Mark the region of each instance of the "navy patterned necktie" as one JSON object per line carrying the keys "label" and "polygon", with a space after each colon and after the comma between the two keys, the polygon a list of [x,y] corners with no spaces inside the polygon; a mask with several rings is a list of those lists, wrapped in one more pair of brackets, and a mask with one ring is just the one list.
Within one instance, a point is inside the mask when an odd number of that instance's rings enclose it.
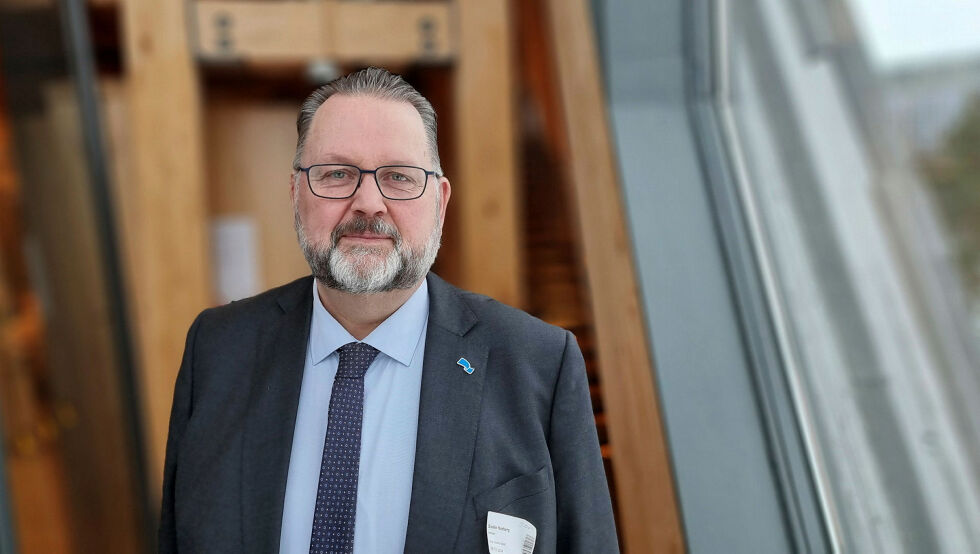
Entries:
{"label": "navy patterned necktie", "polygon": [[324,445],[317,494],[310,549],[310,554],[351,553],[353,549],[364,390],[364,375],[378,353],[376,349],[364,343],[352,342],[339,348],[339,367],[333,384],[328,411],[328,424]]}

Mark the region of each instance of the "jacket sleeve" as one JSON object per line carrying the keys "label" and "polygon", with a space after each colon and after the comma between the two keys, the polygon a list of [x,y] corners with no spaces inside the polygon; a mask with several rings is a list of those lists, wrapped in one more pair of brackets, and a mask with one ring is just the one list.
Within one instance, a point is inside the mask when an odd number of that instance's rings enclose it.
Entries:
{"label": "jacket sleeve", "polygon": [[566,342],[555,390],[551,414],[549,443],[556,486],[558,531],[557,538],[557,551],[573,553],[606,553],[619,551],[609,491],[606,480],[596,431],[584,361],[573,334],[566,331]]}
{"label": "jacket sleeve", "polygon": [[177,539],[175,519],[175,481],[180,443],[192,411],[192,382],[194,345],[199,325],[204,313],[203,311],[195,320],[188,332],[182,361],[176,381],[170,419],[164,466],[162,501],[158,534],[158,551],[162,554],[177,553]]}

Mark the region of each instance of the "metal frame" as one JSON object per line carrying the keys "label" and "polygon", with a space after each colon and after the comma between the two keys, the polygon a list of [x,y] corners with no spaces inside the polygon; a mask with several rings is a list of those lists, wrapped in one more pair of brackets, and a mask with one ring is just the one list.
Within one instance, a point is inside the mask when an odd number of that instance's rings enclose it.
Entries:
{"label": "metal frame", "polygon": [[[817,447],[815,427],[806,402],[775,275],[756,207],[731,111],[729,85],[727,27],[729,23],[728,0],[704,0],[691,4],[689,55],[698,59],[691,74],[693,96],[690,103],[692,126],[696,128],[709,187],[713,193],[720,240],[725,246],[733,292],[739,301],[745,340],[751,357],[758,398],[763,414],[779,480],[787,522],[792,531],[797,550],[809,552],[840,551],[837,517],[829,498],[824,463]],[[702,36],[709,27],[711,37]],[[815,39],[807,34],[807,43]]]}
{"label": "metal frame", "polygon": [[[366,173],[372,175],[380,193],[385,199],[399,201],[419,199],[424,194],[427,187],[428,177],[435,176],[437,180],[442,176],[437,172],[416,166],[404,165],[387,165],[379,166],[372,170],[367,170],[351,164],[325,164],[314,164],[307,167],[298,167],[296,170],[304,173],[310,192],[317,197],[327,199],[346,199],[354,196],[362,184],[363,177]],[[313,190],[312,181],[310,180],[309,171],[315,167],[342,167],[354,169],[358,171],[358,176],[357,183],[351,193],[345,196],[323,196],[317,193]],[[384,191],[378,179],[378,171],[390,168],[404,168],[417,169],[423,172],[425,176],[422,189],[417,196],[402,198],[389,197]]]}

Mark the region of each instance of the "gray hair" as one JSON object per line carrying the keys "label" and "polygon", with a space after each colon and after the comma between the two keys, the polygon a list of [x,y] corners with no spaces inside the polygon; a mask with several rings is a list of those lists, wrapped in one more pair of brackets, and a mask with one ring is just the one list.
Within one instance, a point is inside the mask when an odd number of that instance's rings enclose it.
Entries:
{"label": "gray hair", "polygon": [[411,85],[400,76],[381,68],[369,67],[338,78],[316,89],[301,105],[297,119],[297,130],[298,136],[293,168],[298,169],[301,165],[300,159],[306,142],[308,132],[316,112],[323,103],[332,95],[363,96],[406,102],[412,105],[418,112],[422,120],[426,136],[426,141],[434,171],[442,175],[441,165],[438,151],[436,114],[430,102]]}

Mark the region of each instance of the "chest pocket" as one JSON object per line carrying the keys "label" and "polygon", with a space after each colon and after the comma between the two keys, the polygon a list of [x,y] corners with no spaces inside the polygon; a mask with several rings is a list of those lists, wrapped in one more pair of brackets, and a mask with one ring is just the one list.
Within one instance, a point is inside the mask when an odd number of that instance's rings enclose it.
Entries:
{"label": "chest pocket", "polygon": [[492,489],[485,491],[474,496],[474,503],[476,519],[485,518],[488,511],[501,511],[518,500],[544,492],[549,489],[549,482],[547,466],[543,466],[535,472],[516,477]]}

